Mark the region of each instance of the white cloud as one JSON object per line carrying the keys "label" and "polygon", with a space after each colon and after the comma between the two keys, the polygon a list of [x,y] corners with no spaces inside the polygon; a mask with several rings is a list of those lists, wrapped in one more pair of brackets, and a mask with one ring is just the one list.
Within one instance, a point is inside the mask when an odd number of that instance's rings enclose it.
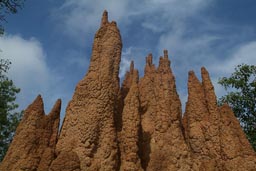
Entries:
{"label": "white cloud", "polygon": [[256,41],[252,41],[254,42],[248,42],[244,44],[241,45],[234,50],[228,58],[222,59],[215,64],[211,69],[215,72],[216,72],[227,75],[231,74],[234,70],[234,69],[237,65],[242,64],[256,65]]}
{"label": "white cloud", "polygon": [[15,85],[19,88],[21,88],[21,92],[18,95],[17,101],[21,109],[26,108],[34,99],[38,94],[42,94],[45,100],[46,111],[49,111],[53,104],[56,99],[52,100],[53,96],[51,89],[51,85],[58,81],[57,77],[53,76],[48,67],[46,63],[46,55],[40,42],[36,38],[25,39],[18,35],[7,35],[0,38],[0,46],[2,51],[1,54],[1,58],[8,59],[12,62],[10,69],[8,73],[9,77],[13,80]]}
{"label": "white cloud", "polygon": [[254,42],[248,42],[239,46],[232,52],[230,56],[224,59],[220,59],[215,61],[215,62],[208,66],[209,70],[212,74],[213,76],[212,81],[215,87],[215,91],[218,97],[224,96],[223,95],[227,92],[225,92],[224,88],[217,83],[219,78],[222,77],[228,77],[236,70],[234,70],[237,65],[241,64],[256,65],[256,41],[252,41]]}
{"label": "white cloud", "polygon": [[15,80],[16,84],[20,85],[24,85],[24,87],[30,87],[32,82],[39,87],[43,86],[45,82],[49,81],[49,76],[48,69],[45,62],[45,55],[43,51],[42,47],[39,41],[34,38],[30,38],[28,41],[19,36],[15,35],[8,35],[0,38],[0,46],[2,50],[2,57],[6,59],[10,59],[12,63],[10,72],[10,76]]}
{"label": "white cloud", "polygon": [[241,62],[249,64],[256,64],[256,41],[253,41],[241,46],[238,51],[234,53],[235,58],[239,63]]}
{"label": "white cloud", "polygon": [[130,66],[131,61],[125,58],[122,58],[121,62],[120,67],[119,77],[122,79],[125,75],[126,71],[128,71]]}

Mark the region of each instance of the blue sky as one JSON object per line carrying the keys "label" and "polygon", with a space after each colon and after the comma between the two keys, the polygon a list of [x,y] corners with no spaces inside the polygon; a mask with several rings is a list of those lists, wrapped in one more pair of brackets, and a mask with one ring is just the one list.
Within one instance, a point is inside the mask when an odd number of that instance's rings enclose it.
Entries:
{"label": "blue sky", "polygon": [[218,78],[230,75],[236,65],[243,63],[256,65],[256,0],[250,0],[148,0],[135,1],[129,0],[120,1],[116,0],[103,1],[97,0],[47,0],[43,1],[35,0],[27,0],[23,9],[16,14],[7,16],[8,23],[4,24],[6,31],[5,36],[0,38],[1,57],[8,58],[13,62],[9,74],[21,91],[17,99],[21,109],[26,108],[40,92],[43,96],[47,113],[59,97],[63,100],[62,113],[63,117],[67,103],[71,99],[76,85],[83,77],[87,71],[89,63],[94,35],[99,26],[103,9],[109,10],[109,20],[116,20],[123,39],[123,48],[120,74],[121,80],[131,60],[135,60],[135,67],[139,69],[140,74],[142,77],[147,54],[153,53],[154,61],[158,66],[158,59],[164,49],[168,49],[172,69],[176,77],[177,88],[184,107],[187,96],[187,74],[189,70],[194,70],[200,78],[200,66],[204,66],[209,70],[218,97],[224,95],[224,90],[217,83]]}

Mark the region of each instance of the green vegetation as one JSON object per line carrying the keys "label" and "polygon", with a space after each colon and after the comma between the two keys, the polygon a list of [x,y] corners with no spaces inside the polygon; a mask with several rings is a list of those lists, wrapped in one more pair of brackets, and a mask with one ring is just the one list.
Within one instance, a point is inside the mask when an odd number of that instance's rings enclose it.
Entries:
{"label": "green vegetation", "polygon": [[235,68],[235,72],[228,78],[226,77],[221,78],[218,83],[224,87],[228,91],[227,95],[220,98],[219,102],[220,104],[227,103],[231,106],[237,118],[239,119],[240,123],[254,149],[256,150],[256,65],[249,65],[243,64],[239,65]]}
{"label": "green vegetation", "polygon": [[[10,143],[11,142],[15,132],[17,126],[21,118],[22,114],[22,112],[17,112],[16,109],[18,108],[18,104],[15,103],[16,98],[16,94],[20,92],[20,89],[16,87],[13,83],[13,81],[8,78],[7,73],[10,68],[11,61],[4,59],[0,59],[0,162],[1,162],[7,151]],[[26,0],[0,0],[0,35],[3,35],[4,31],[4,29],[2,23],[8,22],[6,20],[6,15],[9,14],[13,14],[17,13],[18,9],[22,8],[25,1]]]}
{"label": "green vegetation", "polygon": [[6,74],[9,69],[9,67],[11,63],[9,60],[0,59],[0,160],[1,162],[6,152],[15,132],[17,126],[21,118],[22,114],[22,112],[17,112],[14,110],[18,108],[18,106],[15,102],[16,98],[16,94],[20,92],[20,89],[16,87],[13,83],[13,81],[8,78]]}

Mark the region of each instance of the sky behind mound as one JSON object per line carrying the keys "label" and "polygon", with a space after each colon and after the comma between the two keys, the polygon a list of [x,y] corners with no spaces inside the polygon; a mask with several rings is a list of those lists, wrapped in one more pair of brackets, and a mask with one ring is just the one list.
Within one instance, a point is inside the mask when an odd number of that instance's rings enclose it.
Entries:
{"label": "sky behind mound", "polygon": [[168,49],[172,69],[176,78],[177,89],[184,106],[187,96],[187,74],[189,70],[194,70],[199,76],[200,67],[204,66],[209,70],[217,95],[221,96],[225,91],[216,84],[219,77],[228,76],[233,71],[235,66],[242,63],[251,64],[256,64],[256,24],[255,19],[256,1],[252,0],[243,1],[237,0],[187,0],[143,0],[138,2],[126,0],[122,1],[112,0],[108,1],[68,0],[48,0],[44,1],[26,1],[24,8],[15,15],[8,16],[5,26],[6,31],[5,36],[0,38],[1,57],[8,58],[12,61],[10,76],[14,81],[17,87],[21,88],[21,92],[18,96],[18,101],[21,109],[26,108],[40,92],[43,96],[47,113],[58,97],[63,100],[62,113],[63,118],[68,101],[71,99],[76,83],[83,78],[88,68],[94,35],[99,26],[102,13],[104,9],[108,10],[110,21],[116,21],[122,36],[123,46],[122,59],[120,67],[120,73],[121,81],[132,59],[135,61],[135,66],[139,71],[141,77],[144,73],[145,58],[149,53],[153,53],[154,63],[158,66],[158,57],[163,54],[163,49]]}

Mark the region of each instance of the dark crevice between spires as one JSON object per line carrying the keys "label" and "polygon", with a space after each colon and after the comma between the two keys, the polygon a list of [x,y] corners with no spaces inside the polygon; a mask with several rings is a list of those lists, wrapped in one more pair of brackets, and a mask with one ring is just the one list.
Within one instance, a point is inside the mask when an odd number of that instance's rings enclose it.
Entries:
{"label": "dark crevice between spires", "polygon": [[[151,138],[151,134],[148,132],[143,131],[143,129],[141,123],[140,124],[138,132],[139,134],[138,147],[139,147],[138,154],[139,157],[141,162],[141,167],[146,171],[150,160],[151,148],[150,144]],[[140,112],[140,116],[142,115]]]}
{"label": "dark crevice between spires", "polygon": [[[136,73],[138,75],[137,69],[136,71],[134,68],[134,61],[132,60],[130,64],[130,70],[126,72],[125,77],[123,81],[122,85],[120,88],[120,98],[118,99],[119,101],[116,107],[117,111],[114,118],[115,127],[117,132],[117,147],[118,145],[117,154],[117,166],[116,171],[119,171],[121,167],[121,155],[120,144],[120,140],[118,136],[118,132],[119,134],[122,130],[123,126],[123,116],[124,102],[127,95],[128,94],[133,83],[134,78],[132,77],[136,77]],[[125,85],[127,86],[124,86]]]}

